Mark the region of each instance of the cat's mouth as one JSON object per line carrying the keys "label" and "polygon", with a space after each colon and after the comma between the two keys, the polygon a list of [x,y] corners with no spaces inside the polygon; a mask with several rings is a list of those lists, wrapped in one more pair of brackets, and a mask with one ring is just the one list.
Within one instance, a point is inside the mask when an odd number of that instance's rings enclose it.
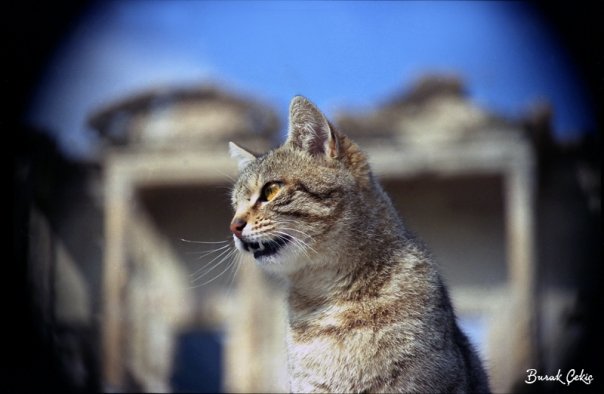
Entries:
{"label": "cat's mouth", "polygon": [[244,250],[253,253],[255,259],[263,257],[271,256],[277,254],[280,249],[291,241],[291,237],[283,235],[271,240],[258,242],[248,242],[241,240],[241,244]]}

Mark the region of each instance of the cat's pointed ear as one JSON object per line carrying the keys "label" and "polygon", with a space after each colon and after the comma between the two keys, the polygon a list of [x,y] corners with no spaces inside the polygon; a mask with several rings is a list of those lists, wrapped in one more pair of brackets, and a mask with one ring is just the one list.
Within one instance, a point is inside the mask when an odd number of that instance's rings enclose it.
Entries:
{"label": "cat's pointed ear", "polygon": [[237,160],[239,172],[249,164],[249,163],[256,159],[255,155],[234,143],[229,141],[229,152],[231,157]]}
{"label": "cat's pointed ear", "polygon": [[331,159],[339,157],[339,143],[337,134],[333,131],[331,126],[328,121],[319,109],[305,97],[297,96],[292,99],[289,109],[289,124],[288,137],[286,143],[298,149],[304,150],[313,155],[324,156]]}

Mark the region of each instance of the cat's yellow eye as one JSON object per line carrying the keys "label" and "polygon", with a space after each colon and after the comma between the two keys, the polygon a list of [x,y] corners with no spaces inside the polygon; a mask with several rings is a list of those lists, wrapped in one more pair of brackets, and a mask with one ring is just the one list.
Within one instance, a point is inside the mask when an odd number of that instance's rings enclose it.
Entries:
{"label": "cat's yellow eye", "polygon": [[269,182],[263,187],[262,191],[261,196],[260,195],[262,201],[268,201],[266,202],[273,200],[281,190],[282,188],[283,187],[281,183],[277,182]]}

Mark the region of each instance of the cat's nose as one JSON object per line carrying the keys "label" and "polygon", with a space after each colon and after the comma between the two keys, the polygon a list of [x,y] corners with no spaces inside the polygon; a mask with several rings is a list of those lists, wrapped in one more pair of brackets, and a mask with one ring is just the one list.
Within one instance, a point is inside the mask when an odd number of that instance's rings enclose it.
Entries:
{"label": "cat's nose", "polygon": [[230,229],[236,237],[241,238],[242,232],[245,227],[247,223],[246,221],[240,218],[234,218],[230,226]]}

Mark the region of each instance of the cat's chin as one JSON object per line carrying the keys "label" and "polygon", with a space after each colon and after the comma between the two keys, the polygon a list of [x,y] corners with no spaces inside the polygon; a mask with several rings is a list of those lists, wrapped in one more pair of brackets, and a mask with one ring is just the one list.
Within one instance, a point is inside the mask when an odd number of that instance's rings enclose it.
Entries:
{"label": "cat's chin", "polygon": [[262,248],[260,244],[251,246],[249,242],[245,242],[235,237],[234,238],[236,247],[243,253],[248,254],[253,254],[255,263],[263,270],[268,273],[277,275],[279,277],[286,277],[300,268],[300,263],[296,257],[295,248],[292,249],[289,241],[280,246],[277,250],[273,250],[269,247],[268,249],[263,249],[264,252],[259,253],[255,253],[252,247]]}
{"label": "cat's chin", "polygon": [[263,266],[279,264],[284,260],[284,256],[287,254],[288,248],[291,238],[287,237],[283,237],[267,240],[250,242],[242,240],[234,236],[236,247],[243,252],[252,254],[257,263]]}

